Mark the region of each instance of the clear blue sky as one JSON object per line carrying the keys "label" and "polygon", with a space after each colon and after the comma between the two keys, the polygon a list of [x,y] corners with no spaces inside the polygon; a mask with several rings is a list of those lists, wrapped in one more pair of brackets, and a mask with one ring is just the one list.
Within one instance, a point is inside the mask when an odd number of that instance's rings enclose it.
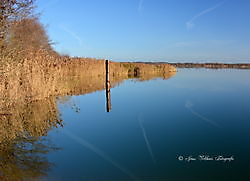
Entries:
{"label": "clear blue sky", "polygon": [[55,43],[54,48],[60,53],[75,56],[102,58],[110,59],[116,61],[167,61],[171,62],[178,61],[193,61],[198,62],[207,61],[250,62],[250,0],[165,0],[57,0],[37,0],[38,12],[42,12],[41,21],[46,26],[50,39]]}

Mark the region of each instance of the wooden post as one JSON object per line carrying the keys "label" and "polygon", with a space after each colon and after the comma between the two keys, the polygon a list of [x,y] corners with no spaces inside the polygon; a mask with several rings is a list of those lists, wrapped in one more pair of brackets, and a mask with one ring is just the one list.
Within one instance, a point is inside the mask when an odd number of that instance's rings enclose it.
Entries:
{"label": "wooden post", "polygon": [[109,71],[109,60],[106,60],[105,62],[106,78],[106,108],[107,112],[110,112],[111,108],[111,102],[110,89],[111,85],[110,87]]}

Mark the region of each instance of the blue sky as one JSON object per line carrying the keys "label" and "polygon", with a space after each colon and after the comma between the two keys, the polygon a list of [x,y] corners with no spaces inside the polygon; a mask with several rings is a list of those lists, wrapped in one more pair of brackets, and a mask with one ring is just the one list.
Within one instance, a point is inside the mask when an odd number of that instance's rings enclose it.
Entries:
{"label": "blue sky", "polygon": [[250,0],[159,0],[50,0],[37,0],[38,12],[41,12],[41,22],[45,25],[51,40],[55,43],[54,47],[59,53],[74,56],[102,58],[118,61],[163,61],[174,62],[178,61],[185,62],[219,61],[230,62],[250,62]]}

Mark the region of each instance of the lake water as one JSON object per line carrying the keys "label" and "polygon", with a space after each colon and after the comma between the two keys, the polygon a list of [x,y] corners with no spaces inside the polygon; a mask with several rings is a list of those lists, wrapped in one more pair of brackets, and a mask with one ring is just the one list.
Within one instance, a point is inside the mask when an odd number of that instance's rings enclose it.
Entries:
{"label": "lake water", "polygon": [[[83,95],[71,96],[57,98],[57,107],[62,121],[58,126],[51,129],[36,142],[23,141],[22,147],[24,152],[17,151],[19,159],[14,159],[13,164],[20,168],[14,174],[22,173],[19,178],[25,178],[22,180],[31,180],[37,176],[38,180],[47,181],[131,181],[135,180],[148,181],[188,181],[243,180],[250,177],[249,167],[250,159],[250,71],[226,69],[222,70],[204,69],[179,69],[175,75],[168,79],[157,78],[152,80],[142,81],[135,79],[129,79],[111,89],[111,103],[112,107],[110,112],[106,112],[106,105],[105,90],[98,91]],[[41,151],[28,151],[35,147]],[[22,169],[30,170],[23,174]]]}

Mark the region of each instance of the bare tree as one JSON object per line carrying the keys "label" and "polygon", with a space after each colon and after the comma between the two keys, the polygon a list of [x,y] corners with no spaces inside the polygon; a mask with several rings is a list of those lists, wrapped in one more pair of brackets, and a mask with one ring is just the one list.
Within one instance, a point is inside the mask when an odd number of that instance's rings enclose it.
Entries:
{"label": "bare tree", "polygon": [[18,21],[12,25],[9,32],[8,43],[8,49],[26,50],[31,52],[35,52],[42,49],[48,51],[52,51],[52,50],[49,39],[44,28],[37,18],[27,18]]}
{"label": "bare tree", "polygon": [[34,5],[34,0],[1,0],[0,3],[0,49],[2,49],[4,48],[6,43],[6,39],[8,35],[8,32],[10,27],[13,23],[28,17],[32,15],[32,11],[34,8],[33,3]]}

